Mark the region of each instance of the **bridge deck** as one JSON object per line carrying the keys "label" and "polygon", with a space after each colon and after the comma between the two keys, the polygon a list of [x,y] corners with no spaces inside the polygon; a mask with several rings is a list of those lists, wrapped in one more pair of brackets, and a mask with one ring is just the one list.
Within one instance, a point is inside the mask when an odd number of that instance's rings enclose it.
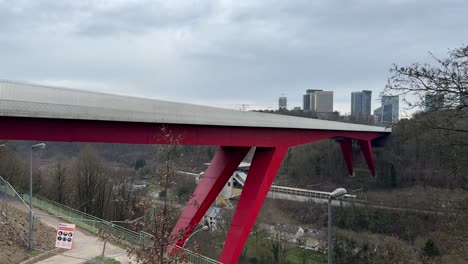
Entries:
{"label": "bridge deck", "polygon": [[277,128],[326,130],[345,131],[382,132],[392,132],[389,128],[353,124],[313,119],[254,112],[246,112],[189,104],[169,102],[160,100],[108,94],[71,89],[4,81],[0,81],[0,116],[48,118],[59,119],[71,119],[153,123],[172,124],[201,125],[240,127]]}

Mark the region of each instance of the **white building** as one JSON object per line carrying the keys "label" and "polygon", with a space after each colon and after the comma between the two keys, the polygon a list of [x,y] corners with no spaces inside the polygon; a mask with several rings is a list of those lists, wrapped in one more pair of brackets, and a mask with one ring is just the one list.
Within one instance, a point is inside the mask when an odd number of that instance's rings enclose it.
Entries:
{"label": "white building", "polygon": [[293,225],[283,224],[275,224],[277,225],[272,225],[268,226],[268,230],[270,234],[274,237],[281,239],[279,240],[287,241],[293,243],[297,243],[301,240],[300,239],[304,234],[304,230],[302,227]]}
{"label": "white building", "polygon": [[303,97],[303,107],[304,111],[322,112],[323,113],[329,112],[333,112],[333,91],[325,91],[314,89],[309,89]]}
{"label": "white building", "polygon": [[204,216],[203,220],[203,224],[204,226],[208,226],[211,230],[215,230],[219,228],[223,220],[222,215],[223,217],[224,209],[217,207],[210,207]]}

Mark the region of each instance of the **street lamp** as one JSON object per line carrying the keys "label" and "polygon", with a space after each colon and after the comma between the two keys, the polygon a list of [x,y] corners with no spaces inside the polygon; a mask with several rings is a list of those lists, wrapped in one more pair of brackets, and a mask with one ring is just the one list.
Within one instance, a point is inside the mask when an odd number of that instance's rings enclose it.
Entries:
{"label": "street lamp", "polygon": [[33,218],[32,191],[32,183],[33,163],[33,150],[36,149],[44,149],[46,145],[44,144],[46,143],[41,143],[33,145],[32,144],[30,151],[30,163],[29,192],[29,200],[30,212],[30,216],[29,239],[29,246],[28,244],[29,251],[32,251],[33,247],[32,248],[33,238]]}
{"label": "street lamp", "polygon": [[345,195],[347,193],[346,189],[342,188],[337,188],[337,189],[330,193],[329,192],[328,207],[328,264],[332,264],[332,204],[332,200],[340,197]]}
{"label": "street lamp", "polygon": [[95,202],[95,201],[94,197],[93,199],[86,201],[80,204],[76,209],[76,210],[80,210],[81,207],[90,202]]}
{"label": "street lamp", "polygon": [[[4,193],[2,205],[2,214],[3,212],[6,218],[7,211],[6,206],[7,189],[7,185],[5,182]],[[0,148],[5,147],[6,147],[6,144],[0,144]]]}
{"label": "street lamp", "polygon": [[206,225],[201,228],[192,233],[185,241],[182,247],[183,248],[184,248],[189,239],[195,235],[197,233],[203,230],[207,230],[209,227]]}

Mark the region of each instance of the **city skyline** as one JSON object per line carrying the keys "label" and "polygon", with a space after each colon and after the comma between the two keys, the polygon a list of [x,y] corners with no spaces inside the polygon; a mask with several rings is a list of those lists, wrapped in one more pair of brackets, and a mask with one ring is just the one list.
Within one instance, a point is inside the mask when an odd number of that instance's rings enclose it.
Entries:
{"label": "city skyline", "polygon": [[[286,94],[290,108],[301,105],[303,91],[312,88],[334,91],[334,109],[343,113],[351,112],[349,96],[352,91],[371,90],[375,96],[382,91],[389,76],[388,70],[394,62],[399,65],[431,61],[429,51],[442,57],[449,48],[457,47],[465,41],[463,25],[468,24],[468,17],[462,12],[468,7],[468,3],[457,1],[447,1],[443,3],[428,3],[422,0],[405,2],[385,1],[367,1],[343,3],[331,2],[285,1],[263,2],[256,1],[240,2],[221,2],[215,1],[187,2],[129,1],[123,0],[114,2],[46,1],[0,1],[0,56],[2,60],[0,79],[84,89],[236,109],[248,104],[250,109],[262,109],[275,108],[279,94]],[[438,17],[429,16],[432,10],[438,10]]]}
{"label": "city skyline", "polygon": [[[373,111],[378,108],[381,103],[381,95],[375,100],[379,101],[372,106],[372,91],[368,90],[356,91],[351,92],[350,109],[349,111],[341,111],[334,109],[334,101],[333,99],[334,91],[324,91],[320,89],[307,89],[305,94],[302,95],[302,105],[300,106],[297,105],[293,106],[289,105],[289,110],[296,109],[300,108],[305,111],[312,111],[318,107],[314,104],[317,101],[316,94],[323,92],[331,93],[331,106],[333,109],[333,111],[324,111],[327,112],[334,112],[338,111],[342,115],[353,115],[353,110],[356,117],[367,117],[373,115]],[[278,99],[279,103],[277,109],[284,108],[286,107],[281,107],[281,101],[288,100],[288,98],[283,93]],[[322,112],[316,110],[314,112]]]}

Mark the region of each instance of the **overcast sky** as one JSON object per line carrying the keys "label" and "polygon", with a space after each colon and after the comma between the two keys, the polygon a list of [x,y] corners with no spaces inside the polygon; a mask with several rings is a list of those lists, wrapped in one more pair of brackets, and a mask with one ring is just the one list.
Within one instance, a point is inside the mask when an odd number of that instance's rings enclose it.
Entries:
{"label": "overcast sky", "polygon": [[350,112],[350,92],[365,89],[373,90],[373,110],[379,106],[377,99],[388,78],[388,68],[394,63],[405,65],[412,62],[429,60],[428,51],[443,55],[450,49],[468,43],[468,0],[429,1],[425,0],[347,0],[259,1],[117,0],[110,1],[44,0],[0,0],[0,79],[38,83],[157,98],[167,100],[240,109],[242,104],[249,104],[253,108],[277,107],[278,96],[286,94],[289,106],[301,106],[302,95],[306,89],[334,90],[335,111]]}

